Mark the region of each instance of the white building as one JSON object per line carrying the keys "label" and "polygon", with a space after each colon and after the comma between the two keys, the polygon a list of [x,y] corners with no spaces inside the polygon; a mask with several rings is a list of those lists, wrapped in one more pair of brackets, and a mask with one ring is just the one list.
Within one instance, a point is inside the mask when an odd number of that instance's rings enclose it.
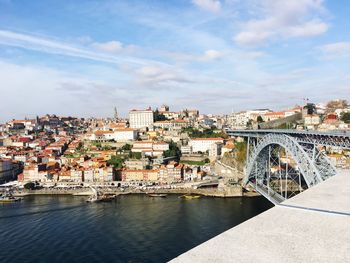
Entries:
{"label": "white building", "polygon": [[220,156],[221,154],[222,149],[223,145],[224,144],[220,142],[216,142],[218,143],[211,144],[209,151],[209,156],[214,157]]}
{"label": "white building", "polygon": [[223,139],[221,138],[194,138],[189,141],[189,145],[192,149],[192,152],[196,153],[197,152],[203,152],[203,153],[210,150],[216,143],[223,143]]}
{"label": "white building", "polygon": [[233,113],[231,114],[229,118],[229,123],[231,127],[231,128],[236,129],[242,129],[246,128],[247,124],[248,120],[249,122],[249,117],[246,111],[241,111],[243,112]]}
{"label": "white building", "polygon": [[136,139],[137,137],[137,130],[130,128],[126,128],[122,129],[119,129],[114,131],[114,140],[118,142],[132,141]]}
{"label": "white building", "polygon": [[165,142],[154,142],[153,145],[153,150],[165,151],[169,150],[169,144]]}
{"label": "white building", "polygon": [[143,141],[138,141],[133,144],[133,148],[130,150],[133,152],[140,152],[146,155],[147,156],[162,156],[164,151],[170,150],[169,149],[169,144],[165,142],[161,142]]}
{"label": "white building", "polygon": [[191,154],[192,152],[192,150],[191,146],[187,145],[185,146],[181,146],[181,153],[184,154]]}
{"label": "white building", "polygon": [[304,119],[304,122],[305,126],[310,126],[319,125],[321,121],[319,115],[306,115]]}
{"label": "white building", "polygon": [[139,129],[143,128],[146,128],[152,126],[153,124],[154,119],[153,118],[153,111],[149,108],[150,109],[142,110],[131,110],[129,113],[129,123],[131,128]]}

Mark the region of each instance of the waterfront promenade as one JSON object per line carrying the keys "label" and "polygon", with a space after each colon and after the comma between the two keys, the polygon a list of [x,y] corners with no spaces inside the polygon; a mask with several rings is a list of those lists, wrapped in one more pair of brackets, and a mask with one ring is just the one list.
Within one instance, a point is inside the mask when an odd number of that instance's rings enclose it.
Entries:
{"label": "waterfront promenade", "polygon": [[227,231],[200,245],[172,260],[173,263],[207,262],[266,262],[270,263],[275,262],[350,262],[350,171],[340,171],[339,174],[316,186]]}
{"label": "waterfront promenade", "polygon": [[[232,197],[253,196],[257,196],[258,194],[251,192],[243,192],[241,187],[237,186],[238,187],[230,187],[225,189],[209,188],[200,189],[186,188],[176,188],[170,189],[166,188],[156,189],[140,189],[132,188],[121,191],[120,188],[108,188],[110,187],[100,188],[103,193],[116,195],[135,194],[157,193],[176,194],[197,194],[210,197]],[[91,195],[92,191],[88,188],[80,188],[76,189],[68,188],[41,188],[43,189],[31,190],[27,190],[15,191],[14,194],[16,196],[39,195],[66,195],[87,196]]]}

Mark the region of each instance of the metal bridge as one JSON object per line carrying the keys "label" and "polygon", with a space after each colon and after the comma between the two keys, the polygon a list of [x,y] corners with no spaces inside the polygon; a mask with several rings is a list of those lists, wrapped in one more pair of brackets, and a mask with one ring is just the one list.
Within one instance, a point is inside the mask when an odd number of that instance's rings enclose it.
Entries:
{"label": "metal bridge", "polygon": [[335,168],[330,161],[325,152],[327,147],[337,147],[345,149],[350,149],[350,132],[325,132],[309,131],[287,130],[231,130],[226,132],[231,136],[242,137],[247,137],[247,151],[246,170],[244,184],[252,187],[258,192],[264,196],[274,204],[278,204],[295,195],[333,176],[337,173]]}

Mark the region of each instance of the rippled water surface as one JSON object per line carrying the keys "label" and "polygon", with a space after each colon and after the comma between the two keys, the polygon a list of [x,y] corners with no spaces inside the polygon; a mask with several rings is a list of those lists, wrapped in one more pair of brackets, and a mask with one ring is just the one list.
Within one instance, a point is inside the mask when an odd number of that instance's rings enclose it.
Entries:
{"label": "rippled water surface", "polygon": [[0,262],[123,262],[165,262],[207,240],[271,207],[269,203],[261,197],[253,198],[232,198],[228,199],[214,198],[202,198],[194,200],[183,200],[173,195],[166,198],[152,198],[142,195],[120,196],[112,203],[85,203],[85,197],[59,196],[34,196],[26,197],[21,203],[0,205]]}

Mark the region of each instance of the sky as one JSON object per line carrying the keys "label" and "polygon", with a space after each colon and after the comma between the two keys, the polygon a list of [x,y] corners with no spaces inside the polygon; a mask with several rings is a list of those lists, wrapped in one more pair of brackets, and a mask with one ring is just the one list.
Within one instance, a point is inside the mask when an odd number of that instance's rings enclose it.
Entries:
{"label": "sky", "polygon": [[200,112],[218,114],[257,108],[285,109],[305,102],[306,97],[313,102],[325,102],[331,99],[343,98],[350,100],[350,1],[346,0],[177,0],[130,0],[126,1],[98,0],[74,0],[70,1],[50,0],[0,0],[0,122],[16,118],[32,117],[48,113],[65,116],[98,117],[113,117],[113,108],[117,107],[120,116],[127,116],[128,110],[136,108],[158,107],[165,102],[171,109],[197,108]]}

